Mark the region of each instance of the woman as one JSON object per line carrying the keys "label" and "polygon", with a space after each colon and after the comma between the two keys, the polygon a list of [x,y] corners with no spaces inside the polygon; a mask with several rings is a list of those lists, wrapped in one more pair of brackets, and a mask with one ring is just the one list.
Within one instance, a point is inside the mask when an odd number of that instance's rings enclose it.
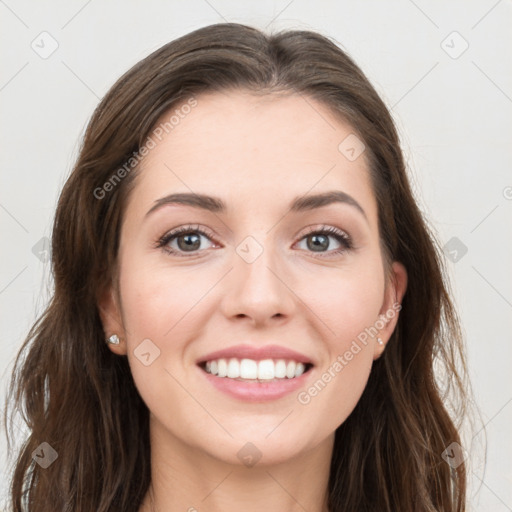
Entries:
{"label": "woman", "polygon": [[[287,31],[271,36],[244,25],[229,23],[201,28],[160,48],[121,77],[97,108],[89,124],[77,162],[59,200],[52,237],[52,261],[56,288],[50,306],[32,329],[18,357],[11,384],[11,409],[22,411],[31,433],[15,461],[11,493],[14,511],[166,511],[170,510],[373,511],[465,511],[466,466],[454,449],[460,446],[459,422],[465,416],[465,361],[458,319],[451,302],[439,247],[422,217],[411,192],[395,126],[386,107],[357,65],[329,39],[310,31]],[[450,416],[446,401],[449,388],[461,399],[457,415]],[[433,365],[444,371],[444,388],[436,379]]]}

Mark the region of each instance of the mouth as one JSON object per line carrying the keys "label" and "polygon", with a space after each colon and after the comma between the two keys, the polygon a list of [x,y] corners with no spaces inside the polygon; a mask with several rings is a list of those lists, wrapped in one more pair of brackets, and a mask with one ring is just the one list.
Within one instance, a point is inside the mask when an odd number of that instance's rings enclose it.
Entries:
{"label": "mouth", "polygon": [[312,363],[304,363],[293,360],[280,359],[276,360],[270,359],[255,360],[230,358],[230,359],[221,358],[201,362],[197,364],[198,370],[205,379],[207,385],[229,397],[241,402],[260,403],[275,401],[290,395],[302,387],[306,387],[314,372]]}
{"label": "mouth", "polygon": [[309,372],[313,367],[313,363],[305,363],[291,359],[266,359],[258,360],[245,358],[241,359],[235,358],[220,358],[201,362],[197,364],[204,372],[213,376],[220,378],[249,383],[268,383],[279,382],[298,379],[303,375]]}

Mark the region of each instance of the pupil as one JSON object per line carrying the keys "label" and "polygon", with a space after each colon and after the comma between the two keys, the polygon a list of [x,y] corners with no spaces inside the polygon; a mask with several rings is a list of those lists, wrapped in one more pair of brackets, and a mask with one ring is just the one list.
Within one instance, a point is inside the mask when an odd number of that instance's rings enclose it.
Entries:
{"label": "pupil", "polygon": [[[312,244],[308,244],[310,249],[315,249],[319,247],[325,249],[328,247],[328,237],[325,235],[313,235],[310,240],[314,240]],[[319,243],[319,239],[321,239],[320,241]]]}
{"label": "pupil", "polygon": [[[194,234],[186,234],[184,235],[178,239],[178,244],[180,247],[180,249],[186,249],[184,250],[193,249],[198,249],[200,245],[200,241],[198,236]],[[192,240],[190,239],[195,237],[197,239],[194,241],[190,241]],[[179,243],[183,240],[186,242],[183,244]]]}

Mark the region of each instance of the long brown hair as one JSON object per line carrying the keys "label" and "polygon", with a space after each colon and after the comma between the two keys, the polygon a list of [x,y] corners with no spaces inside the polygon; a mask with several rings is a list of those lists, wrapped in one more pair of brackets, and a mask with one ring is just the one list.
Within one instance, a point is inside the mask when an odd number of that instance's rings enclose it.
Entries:
{"label": "long brown hair", "polygon": [[[284,31],[270,35],[243,24],[223,23],[202,28],[168,43],[135,65],[116,82],[97,107],[89,122],[76,164],[60,195],[52,235],[52,264],[54,291],[50,304],[32,328],[17,357],[9,388],[8,409],[21,414],[31,432],[14,459],[10,497],[14,512],[77,512],[138,511],[150,483],[149,413],[134,384],[127,359],[113,354],[107,347],[97,305],[98,293],[115,278],[121,219],[138,168],[125,165],[131,158],[133,163],[163,114],[206,92],[242,89],[258,94],[289,93],[320,101],[352,126],[367,147],[372,184],[378,205],[380,239],[387,261],[400,260],[408,271],[408,284],[397,326],[382,356],[375,362],[361,400],[346,421],[336,429],[329,484],[330,512],[442,512],[465,511],[467,469],[464,461],[452,468],[441,455],[452,442],[462,444],[458,433],[466,411],[468,387],[463,339],[439,245],[420,212],[410,187],[397,133],[390,112],[361,70],[333,40],[313,31]],[[45,469],[33,459],[33,452],[40,449],[45,442],[58,454],[58,459]],[[433,370],[438,366],[446,379],[441,384]],[[449,414],[448,399],[459,405]]]}

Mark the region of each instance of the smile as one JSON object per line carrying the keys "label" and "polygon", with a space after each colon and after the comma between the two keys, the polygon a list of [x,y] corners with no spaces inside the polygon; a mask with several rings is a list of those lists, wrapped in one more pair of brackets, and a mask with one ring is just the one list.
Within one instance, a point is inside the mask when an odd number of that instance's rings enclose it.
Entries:
{"label": "smile", "polygon": [[[306,386],[306,383],[314,372],[313,364],[282,360],[262,360],[258,361],[245,359],[239,360],[233,358],[228,360],[224,359],[211,360],[196,366],[206,380],[214,389],[240,401],[256,403],[277,400],[287,396]],[[244,378],[243,375],[250,375],[250,378]],[[285,375],[281,377],[284,369]],[[287,377],[292,374],[293,369],[293,377]]]}
{"label": "smile", "polygon": [[279,359],[275,360],[271,359],[256,360],[245,358],[244,359],[232,358],[229,359],[221,358],[215,360],[207,361],[202,368],[208,373],[223,378],[234,379],[240,381],[266,382],[275,380],[290,379],[299,377],[313,365],[292,360]]}

